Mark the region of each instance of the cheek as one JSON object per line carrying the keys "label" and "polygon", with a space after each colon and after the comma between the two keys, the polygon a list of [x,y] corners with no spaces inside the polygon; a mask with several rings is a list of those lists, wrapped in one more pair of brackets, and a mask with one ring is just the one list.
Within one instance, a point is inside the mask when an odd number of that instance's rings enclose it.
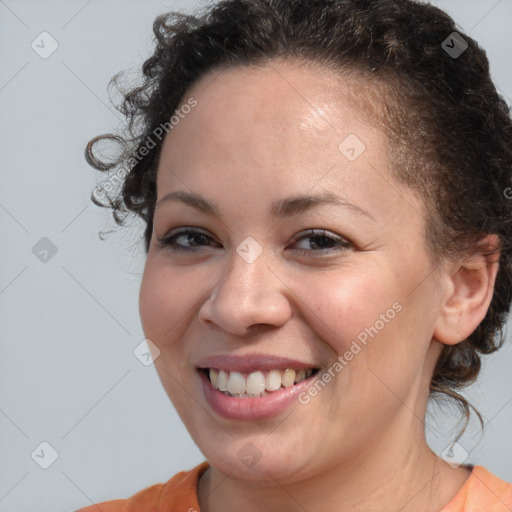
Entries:
{"label": "cheek", "polygon": [[392,273],[383,268],[373,270],[368,267],[362,272],[342,272],[302,279],[300,283],[300,295],[305,306],[302,310],[310,327],[331,348],[330,369],[336,375],[332,389],[339,407],[361,411],[362,404],[374,404],[366,411],[371,417],[372,411],[386,409],[390,401],[396,401],[390,389],[400,395],[405,395],[422,367],[428,343],[422,343],[418,338],[418,331],[415,327],[418,321],[417,306],[405,297],[401,288],[401,282],[396,280]]}
{"label": "cheek", "polygon": [[155,258],[147,258],[141,283],[139,297],[139,312],[145,337],[153,342],[161,352],[154,362],[155,367],[165,391],[182,419],[187,425],[190,421],[189,416],[190,402],[189,397],[183,390],[181,382],[190,377],[191,368],[186,365],[188,347],[185,340],[187,327],[190,321],[190,315],[196,314],[194,304],[197,304],[201,296],[200,282],[202,278],[189,271],[185,277],[185,268],[179,268],[160,262]]}
{"label": "cheek", "polygon": [[393,292],[393,285],[381,270],[379,278],[375,278],[371,269],[367,268],[363,271],[335,272],[301,278],[300,285],[302,302],[307,306],[304,310],[304,314],[308,316],[307,321],[318,335],[329,344],[334,351],[340,355],[350,348],[353,341],[358,340],[363,347],[364,341],[371,338],[369,334],[374,332],[373,328],[377,322],[377,327],[384,327],[380,318],[381,313],[390,317],[396,317],[393,305],[397,298],[397,294]]}
{"label": "cheek", "polygon": [[204,288],[204,281],[199,273],[189,272],[185,273],[184,269],[162,264],[157,261],[148,259],[145,266],[139,294],[139,312],[143,329],[145,336],[162,349],[174,343],[181,335],[187,324],[187,317],[194,314],[194,305],[206,294],[206,289],[202,294],[201,281]]}

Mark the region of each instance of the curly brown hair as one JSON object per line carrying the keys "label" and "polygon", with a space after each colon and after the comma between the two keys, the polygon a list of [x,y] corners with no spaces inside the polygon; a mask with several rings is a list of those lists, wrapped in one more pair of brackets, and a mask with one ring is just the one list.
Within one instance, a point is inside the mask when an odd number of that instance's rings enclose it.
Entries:
{"label": "curly brown hair", "polygon": [[[467,420],[457,440],[466,429],[470,418],[470,408],[474,409],[483,428],[482,415],[457,391],[474,382],[479,374],[482,354],[490,354],[501,347],[505,339],[503,330],[512,300],[512,187],[512,123],[509,108],[491,80],[487,55],[473,39],[459,30],[451,17],[436,7],[411,0],[223,0],[191,16],[174,12],[166,13],[155,20],[153,28],[156,39],[154,53],[142,66],[142,85],[123,93],[123,101],[118,107],[128,122],[121,134],[100,135],[91,140],[86,147],[86,160],[97,170],[115,172],[123,178],[121,189],[106,195],[107,187],[101,186],[91,193],[91,200],[99,206],[111,208],[116,224],[123,225],[128,215],[134,214],[145,221],[145,250],[149,251],[156,198],[156,174],[163,137],[156,136],[177,111],[191,85],[208,72],[238,66],[263,64],[277,58],[312,61],[332,69],[358,76],[365,84],[386,89],[379,118],[387,132],[394,157],[393,172],[397,181],[417,192],[427,207],[426,244],[434,262],[470,253],[486,234],[496,234],[500,242],[500,263],[492,300],[485,318],[468,338],[453,346],[445,346],[435,368],[430,387],[430,397],[452,397]],[[122,144],[122,153],[114,161],[99,157],[92,147],[101,142]],[[119,74],[112,79],[111,85],[119,87]],[[147,151],[149,139],[154,145]]]}

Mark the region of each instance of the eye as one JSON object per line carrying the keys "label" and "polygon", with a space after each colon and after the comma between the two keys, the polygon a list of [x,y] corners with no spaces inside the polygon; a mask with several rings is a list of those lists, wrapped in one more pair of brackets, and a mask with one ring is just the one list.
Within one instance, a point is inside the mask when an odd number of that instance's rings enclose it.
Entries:
{"label": "eye", "polygon": [[[337,235],[329,234],[325,229],[310,229],[300,233],[294,237],[292,242],[296,245],[304,240],[308,239],[314,243],[307,242],[311,249],[295,249],[301,254],[305,255],[314,252],[329,252],[348,249],[354,246],[349,241]],[[198,248],[207,246],[213,242],[217,247],[221,246],[211,238],[201,231],[191,228],[186,228],[158,239],[160,246],[178,252],[196,252]],[[188,245],[183,245],[177,242],[181,240]]]}
{"label": "eye", "polygon": [[329,233],[323,229],[310,229],[295,236],[293,241],[296,245],[299,241],[308,239],[315,241],[312,243],[307,243],[313,248],[308,250],[300,249],[296,250],[301,254],[311,254],[311,252],[330,252],[349,249],[354,246],[350,242],[342,237]]}
{"label": "eye", "polygon": [[[213,239],[204,233],[196,229],[186,228],[157,240],[161,247],[165,247],[173,251],[192,252],[196,252],[197,248],[205,246],[209,241],[213,241]],[[180,245],[177,241],[181,239],[192,245]]]}

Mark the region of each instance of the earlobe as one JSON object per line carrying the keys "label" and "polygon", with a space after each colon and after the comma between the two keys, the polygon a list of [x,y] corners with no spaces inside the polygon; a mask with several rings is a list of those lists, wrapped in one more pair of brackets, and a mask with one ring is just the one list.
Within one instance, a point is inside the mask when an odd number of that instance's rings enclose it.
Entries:
{"label": "earlobe", "polygon": [[473,254],[448,267],[444,278],[448,281],[447,291],[443,301],[433,337],[440,342],[447,345],[454,345],[462,341],[472,334],[486,315],[493,296],[495,282],[499,266],[499,238],[495,235],[487,235],[478,245]]}

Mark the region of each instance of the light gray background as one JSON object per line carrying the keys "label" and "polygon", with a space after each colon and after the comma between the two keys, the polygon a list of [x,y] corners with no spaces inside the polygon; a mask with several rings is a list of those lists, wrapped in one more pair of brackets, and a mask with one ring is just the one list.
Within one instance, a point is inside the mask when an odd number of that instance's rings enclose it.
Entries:
{"label": "light gray background", "polygon": [[[166,10],[192,11],[200,3],[189,1],[66,0],[48,1],[0,0],[0,129],[2,186],[0,190],[1,259],[0,292],[1,371],[0,404],[1,459],[0,472],[0,512],[67,511],[99,501],[130,496],[146,486],[167,480],[175,473],[203,461],[164,393],[153,366],[145,367],[132,352],[144,337],[138,315],[138,291],[144,260],[141,225],[136,222],[101,241],[97,232],[113,226],[109,212],[90,204],[89,193],[101,176],[86,165],[83,156],[85,144],[92,136],[113,130],[120,122],[107,97],[107,82],[121,69],[138,69],[151,50],[153,19]],[[512,350],[510,341],[503,350],[488,358],[478,384],[466,393],[486,418],[486,432],[480,444],[476,421],[459,443],[470,453],[469,460],[512,482]],[[432,2],[452,14],[462,29],[478,40],[488,53],[494,78],[504,96],[512,98],[511,38],[512,0],[448,0]],[[455,415],[448,421],[440,419],[441,411],[432,407],[430,418],[437,434],[429,434],[432,447],[439,453],[454,439],[449,428],[455,426]],[[42,31],[48,31],[60,46],[48,59],[42,59],[30,46]],[[58,459],[47,469],[40,468],[30,454],[45,440],[58,451]],[[44,236],[57,246],[57,253],[45,264],[35,257],[31,248]]]}

